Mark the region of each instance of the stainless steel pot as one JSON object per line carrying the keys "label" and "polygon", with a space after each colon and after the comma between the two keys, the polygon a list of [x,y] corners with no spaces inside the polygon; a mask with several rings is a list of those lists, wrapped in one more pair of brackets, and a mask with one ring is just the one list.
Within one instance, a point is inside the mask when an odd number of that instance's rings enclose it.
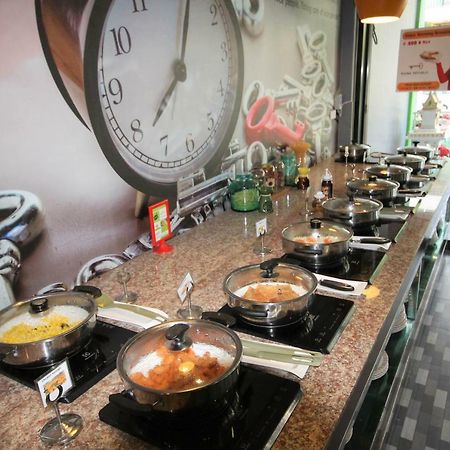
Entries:
{"label": "stainless steel pot", "polygon": [[348,198],[334,198],[326,200],[322,205],[326,217],[349,225],[355,227],[369,226],[377,223],[379,219],[379,213],[383,206],[383,204],[378,200],[366,198],[354,198],[351,196]]}
{"label": "stainless steel pot", "polygon": [[19,323],[34,324],[54,314],[66,314],[67,309],[75,319],[83,317],[76,327],[57,330],[53,336],[43,339],[35,340],[31,339],[22,343],[14,343],[0,342],[0,357],[4,363],[14,366],[47,366],[66,357],[78,351],[90,340],[96,321],[96,303],[90,294],[76,292],[67,292],[67,293],[39,296],[29,300],[18,302],[0,311],[0,338],[15,325]]}
{"label": "stainless steel pot", "polygon": [[[223,404],[235,391],[235,386],[238,379],[242,348],[240,340],[236,333],[220,324],[204,320],[187,320],[185,321],[169,321],[143,331],[132,338],[122,347],[117,358],[117,368],[120,376],[136,401],[143,407],[138,408],[145,412],[168,414],[188,414],[198,411],[204,412]],[[123,399],[111,395],[112,402],[123,402]]]}
{"label": "stainless steel pot", "polygon": [[428,146],[423,145],[419,145],[416,141],[413,146],[406,146],[398,147],[397,149],[397,153],[400,154],[409,154],[422,156],[426,158],[426,160],[432,159],[434,157],[435,151],[434,149]]}
{"label": "stainless steel pot", "polygon": [[375,176],[379,178],[386,179],[398,182],[402,186],[406,185],[410,179],[412,172],[412,168],[407,166],[403,166],[392,164],[387,165],[376,165],[368,167],[365,171],[369,176]]}
{"label": "stainless steel pot", "polygon": [[319,266],[336,262],[345,256],[349,250],[349,242],[353,235],[353,232],[350,227],[339,223],[312,218],[310,222],[304,222],[293,224],[282,230],[282,240],[283,250],[287,253],[295,254],[296,258],[302,261],[309,266]]}
{"label": "stainless steel pot", "polygon": [[[312,294],[317,286],[317,279],[311,272],[298,266],[282,263],[274,259],[262,263],[242,267],[230,273],[224,280],[223,289],[227,296],[229,306],[240,316],[251,323],[264,326],[282,326],[298,321],[306,311]],[[249,288],[267,288],[276,290],[279,286],[288,286],[295,293],[292,298],[284,300],[270,299],[266,301],[260,301],[244,298]]]}
{"label": "stainless steel pot", "polygon": [[371,148],[369,145],[364,144],[352,143],[348,145],[343,145],[339,146],[339,152],[342,160],[344,160],[348,151],[347,162],[361,162],[365,161],[367,155]]}
{"label": "stainless steel pot", "polygon": [[427,159],[423,156],[404,153],[401,155],[389,155],[385,157],[386,163],[410,167],[413,171],[414,174],[416,174],[423,170],[426,160]]}
{"label": "stainless steel pot", "polygon": [[399,182],[381,179],[371,175],[368,179],[358,179],[352,180],[347,183],[347,194],[357,196],[369,198],[381,201],[385,205],[390,205],[397,195],[400,184]]}

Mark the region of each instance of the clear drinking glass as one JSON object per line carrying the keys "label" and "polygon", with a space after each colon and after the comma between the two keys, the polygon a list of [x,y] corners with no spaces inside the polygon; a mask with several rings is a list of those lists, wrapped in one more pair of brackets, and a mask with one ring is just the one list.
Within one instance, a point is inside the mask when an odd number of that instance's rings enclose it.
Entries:
{"label": "clear drinking glass", "polygon": [[131,274],[127,270],[119,270],[116,276],[116,280],[121,284],[123,289],[123,293],[119,295],[114,299],[117,301],[127,303],[134,303],[138,297],[137,293],[129,291],[127,285],[131,278]]}

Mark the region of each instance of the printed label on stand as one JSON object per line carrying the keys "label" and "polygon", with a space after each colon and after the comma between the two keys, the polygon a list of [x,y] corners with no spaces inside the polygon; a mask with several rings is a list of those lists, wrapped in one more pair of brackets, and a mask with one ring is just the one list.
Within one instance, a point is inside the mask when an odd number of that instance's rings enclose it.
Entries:
{"label": "printed label on stand", "polygon": [[188,293],[192,288],[194,283],[192,277],[189,272],[187,273],[184,278],[177,290],[178,297],[179,297],[182,304],[183,304],[186,298]]}
{"label": "printed label on stand", "polygon": [[169,239],[172,235],[171,229],[169,208],[168,204],[168,200],[165,200],[148,207],[149,220],[151,233],[152,241],[153,246],[157,245],[161,241]]}
{"label": "printed label on stand", "polygon": [[256,223],[256,237],[258,237],[267,233],[267,219],[265,218],[263,219],[262,219],[257,222]]}
{"label": "printed label on stand", "polygon": [[56,401],[71,389],[74,385],[67,358],[57,366],[48,371],[35,380],[35,382],[37,389],[40,394],[43,405],[47,407],[49,403],[52,403]]}

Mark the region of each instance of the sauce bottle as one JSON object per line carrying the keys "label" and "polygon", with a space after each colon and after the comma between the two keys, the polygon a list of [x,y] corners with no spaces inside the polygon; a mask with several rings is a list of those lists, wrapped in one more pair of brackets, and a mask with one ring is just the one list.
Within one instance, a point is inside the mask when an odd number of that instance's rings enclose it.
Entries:
{"label": "sauce bottle", "polygon": [[322,178],[321,189],[321,190],[325,196],[325,200],[333,197],[333,186],[332,175],[328,168],[325,168],[325,173]]}
{"label": "sauce bottle", "polygon": [[319,191],[315,193],[313,197],[312,206],[314,212],[317,213],[321,212],[322,203],[326,200],[325,198],[325,194],[321,191]]}
{"label": "sauce bottle", "polygon": [[308,189],[310,184],[308,176],[309,170],[310,169],[307,167],[302,166],[298,168],[298,172],[299,176],[296,184],[298,189],[301,190],[306,190]]}
{"label": "sauce bottle", "polygon": [[300,166],[298,169],[299,176],[297,182],[297,187],[300,192],[300,212],[306,214],[306,217],[310,213],[309,206],[308,207],[309,199],[309,188],[310,184],[309,180],[308,175],[310,169],[304,166]]}

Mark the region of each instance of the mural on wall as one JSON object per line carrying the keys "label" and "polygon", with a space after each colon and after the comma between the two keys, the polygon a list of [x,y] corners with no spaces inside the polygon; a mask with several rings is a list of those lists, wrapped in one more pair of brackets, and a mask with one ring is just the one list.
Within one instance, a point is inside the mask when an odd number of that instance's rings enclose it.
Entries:
{"label": "mural on wall", "polygon": [[[128,183],[142,192],[166,196],[185,178],[191,179],[198,170],[210,177],[231,168],[231,177],[270,160],[272,146],[292,146],[303,141],[313,161],[330,156],[333,143],[331,117],[335,87],[335,46],[327,46],[327,40],[336,36],[337,14],[335,2],[324,3],[330,10],[309,5],[304,1],[218,0],[173,2],[143,0],[104,2],[41,0],[37,5],[43,46],[56,81],[72,109],[90,126],[111,166]],[[334,36],[324,22],[320,28],[311,19],[315,16],[334,22]],[[257,56],[262,50],[264,55],[263,61]],[[249,67],[256,68],[255,79]]]}
{"label": "mural on wall", "polygon": [[[252,43],[260,34],[259,44],[264,46],[270,45],[267,41],[278,41],[278,47],[272,47],[273,56],[263,62],[264,68],[259,66],[257,79],[251,80],[246,65],[246,84],[242,101],[242,126],[245,131],[245,142],[243,163],[238,169],[246,171],[251,170],[254,164],[253,151],[259,156],[258,163],[262,163],[272,156],[270,152],[270,146],[292,146],[303,141],[310,150],[311,163],[331,155],[334,144],[331,115],[334,105],[336,59],[335,61],[338,11],[336,2],[329,2],[321,5],[300,1],[276,1],[266,5],[267,12],[264,11],[264,2],[257,2],[260,9],[252,10],[252,2],[235,1],[236,10],[241,19],[243,31],[250,35],[245,53],[246,58],[254,52],[258,42]],[[278,15],[283,17],[284,25],[280,27],[280,20],[271,20]],[[264,23],[268,24],[263,38]],[[331,28],[326,22],[327,18],[332,24]],[[328,46],[327,39],[331,39],[332,44]],[[282,54],[290,56],[284,59]]]}
{"label": "mural on wall", "polygon": [[[103,174],[106,202],[83,203],[75,220],[67,215],[65,244],[73,242],[75,234],[88,228],[108,226],[109,237],[114,243],[110,250],[105,236],[102,249],[92,237],[84,248],[77,246],[77,259],[64,267],[66,273],[71,266],[70,277],[57,268],[51,275],[73,279],[73,267],[79,268],[92,256],[126,247],[132,232],[136,238],[148,225],[131,226],[125,239],[123,214],[129,224],[133,219],[132,207],[124,211],[119,209],[136,190],[155,199],[168,197],[179,216],[190,214],[197,224],[205,218],[205,210],[196,218],[193,204],[184,203],[196,185],[202,187],[202,192],[223,191],[228,179],[273,159],[276,147],[304,142],[309,165],[334,152],[334,123],[331,118],[335,89],[339,4],[337,0],[190,0],[185,1],[125,0],[107,1],[79,0],[35,0],[34,9],[37,32],[29,38],[40,40],[41,56],[35,50],[34,59],[40,57],[57,87],[60,98],[72,115],[70,140],[75,141],[83,135],[83,148],[79,148],[77,157],[89,162],[90,172]],[[75,198],[78,184],[88,191],[95,181],[85,177],[69,184],[69,172],[50,203],[45,197],[47,233],[54,232],[52,222],[67,191]],[[70,245],[40,248],[40,263],[55,259],[55,265],[70,252]],[[115,222],[101,218],[101,211],[109,211],[114,204],[111,199],[122,197]],[[49,123],[41,129],[65,128],[68,123],[67,114],[64,123]],[[58,158],[71,164],[71,154],[59,151]],[[82,221],[84,226],[74,228],[71,220]],[[43,180],[35,178],[37,195]],[[54,91],[48,86],[47,98],[54,98]],[[50,240],[57,242],[60,235],[55,231]],[[32,282],[34,286],[46,283],[48,279]],[[212,214],[222,208],[211,205]],[[27,185],[33,187],[33,179],[27,178]],[[23,157],[32,152],[24,147]],[[46,235],[40,246],[49,243]],[[76,214],[77,206],[73,205],[71,213]],[[46,116],[38,117],[46,125]],[[95,142],[85,134],[90,132]]]}

